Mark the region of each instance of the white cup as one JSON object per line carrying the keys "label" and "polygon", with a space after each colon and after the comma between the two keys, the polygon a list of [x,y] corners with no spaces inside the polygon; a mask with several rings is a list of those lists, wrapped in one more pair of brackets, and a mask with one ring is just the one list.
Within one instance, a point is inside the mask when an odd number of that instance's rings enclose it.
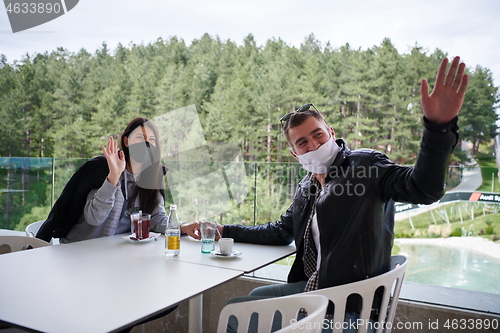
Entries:
{"label": "white cup", "polygon": [[219,248],[221,253],[225,255],[229,255],[232,254],[233,245],[234,241],[232,238],[220,238],[218,242],[219,242]]}

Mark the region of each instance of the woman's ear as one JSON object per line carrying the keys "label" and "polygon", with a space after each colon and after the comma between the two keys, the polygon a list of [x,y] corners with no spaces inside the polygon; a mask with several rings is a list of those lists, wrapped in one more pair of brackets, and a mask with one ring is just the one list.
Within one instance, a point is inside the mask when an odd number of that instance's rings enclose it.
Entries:
{"label": "woman's ear", "polygon": [[128,141],[128,137],[124,137],[123,140],[123,142],[126,148],[127,147],[129,146]]}

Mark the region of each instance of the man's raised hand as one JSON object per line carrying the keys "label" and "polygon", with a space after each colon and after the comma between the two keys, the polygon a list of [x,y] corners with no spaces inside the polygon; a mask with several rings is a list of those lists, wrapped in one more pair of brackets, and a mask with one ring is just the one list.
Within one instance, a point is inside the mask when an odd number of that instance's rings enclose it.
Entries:
{"label": "man's raised hand", "polygon": [[428,83],[426,79],[422,79],[421,90],[421,101],[424,115],[431,123],[442,124],[447,123],[453,120],[458,114],[462,105],[468,82],[468,75],[464,74],[465,64],[460,62],[460,57],[455,57],[452,62],[449,70],[446,72],[448,62],[447,58],[443,59],[438,71],[434,88],[431,94],[428,93],[429,89]]}

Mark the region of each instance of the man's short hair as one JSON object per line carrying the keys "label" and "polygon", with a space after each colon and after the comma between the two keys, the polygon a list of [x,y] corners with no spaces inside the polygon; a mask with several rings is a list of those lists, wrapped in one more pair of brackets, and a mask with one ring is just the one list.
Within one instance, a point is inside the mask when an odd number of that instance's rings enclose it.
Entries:
{"label": "man's short hair", "polygon": [[310,109],[305,111],[292,113],[290,117],[287,121],[282,124],[283,133],[289,145],[293,148],[292,144],[290,141],[288,133],[290,128],[299,126],[307,120],[311,116],[323,122],[328,129],[328,126],[324,118],[321,113],[313,109]]}

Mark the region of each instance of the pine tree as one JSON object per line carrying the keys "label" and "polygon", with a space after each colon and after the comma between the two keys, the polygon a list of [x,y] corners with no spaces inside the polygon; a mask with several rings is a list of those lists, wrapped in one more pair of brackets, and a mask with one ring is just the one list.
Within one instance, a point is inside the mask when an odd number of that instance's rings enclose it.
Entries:
{"label": "pine tree", "polygon": [[495,110],[498,102],[500,101],[499,97],[498,87],[494,87],[492,74],[490,70],[477,65],[473,72],[470,73],[468,90],[465,97],[459,119],[459,125],[461,129],[462,138],[470,140],[473,144],[473,149],[472,154],[478,152],[479,144],[487,142],[497,135],[497,127],[496,123],[498,116]]}

